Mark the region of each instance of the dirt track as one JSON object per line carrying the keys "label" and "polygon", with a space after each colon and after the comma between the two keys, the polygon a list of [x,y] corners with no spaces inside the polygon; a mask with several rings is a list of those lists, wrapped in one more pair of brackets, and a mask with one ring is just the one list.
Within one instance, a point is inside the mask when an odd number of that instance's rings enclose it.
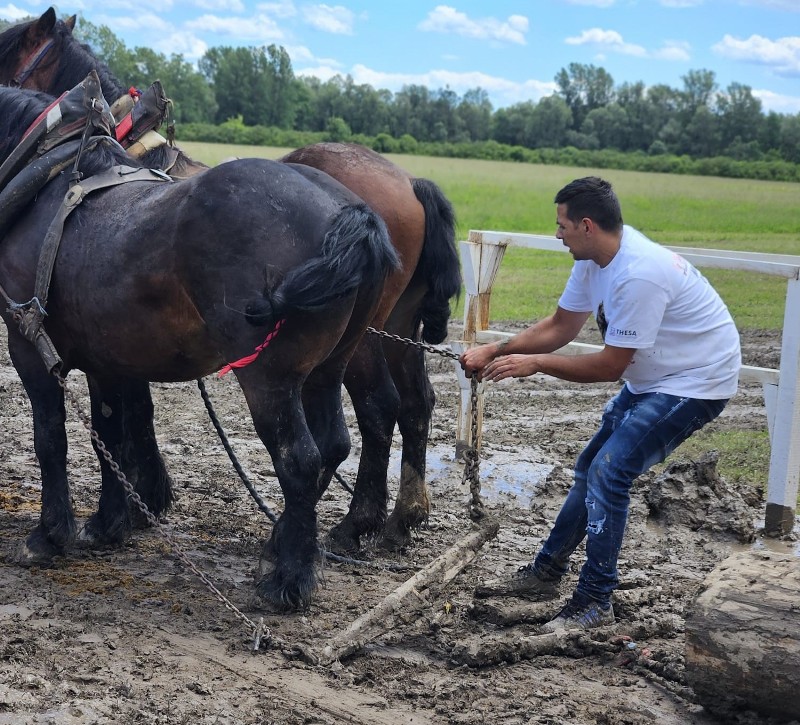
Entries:
{"label": "dirt track", "polygon": [[[529,560],[551,523],[569,484],[571,464],[595,427],[614,385],[573,386],[548,378],[500,383],[487,392],[481,479],[485,504],[501,523],[500,534],[439,597],[421,602],[408,621],[360,654],[328,667],[314,667],[286,656],[293,645],[319,647],[408,578],[410,573],[332,563],[308,613],[264,617],[273,639],[267,649],[249,652],[249,633],[168,550],[158,531],[139,531],[121,551],[76,551],[52,569],[22,569],[9,563],[16,547],[37,520],[40,494],[27,399],[7,356],[4,329],[0,341],[0,527],[0,723],[215,723],[399,723],[708,724],[716,722],[681,685],[684,610],[708,571],[732,550],[751,545],[795,550],[793,542],[748,542],[764,512],[753,485],[736,489],[723,481],[697,479],[695,465],[675,468],[684,490],[678,498],[650,472],[636,482],[627,537],[620,561],[622,589],[615,604],[618,624],[590,640],[552,643],[533,655],[537,624],[548,619],[559,604],[527,611],[524,623],[502,626],[511,602],[477,602],[504,608],[475,607],[471,590],[481,579],[510,571]],[[248,617],[259,618],[251,599],[260,543],[270,528],[238,480],[209,422],[194,384],[153,386],[160,444],[176,483],[177,504],[164,523],[196,563]],[[438,397],[429,452],[429,478],[434,506],[428,526],[418,532],[408,553],[390,560],[368,548],[363,558],[423,567],[469,530],[467,487],[462,482],[462,464],[453,459],[458,386],[449,360],[428,358]],[[280,494],[268,458],[245,416],[240,392],[231,378],[207,380],[208,390],[240,460],[273,510],[280,510]],[[98,471],[88,437],[70,412],[70,467],[76,511],[84,519],[96,504]],[[759,387],[744,387],[714,426],[757,431],[767,427]],[[765,332],[744,335],[746,362],[776,368],[780,339]],[[318,507],[322,532],[345,512],[349,496],[334,483]],[[614,635],[631,635],[658,666],[622,666]],[[351,480],[357,462],[358,438],[353,434],[353,452],[341,472]],[[743,711],[730,723],[766,722]],[[77,373],[69,381],[83,395],[86,387]],[[399,463],[393,456],[391,481],[397,483]]]}

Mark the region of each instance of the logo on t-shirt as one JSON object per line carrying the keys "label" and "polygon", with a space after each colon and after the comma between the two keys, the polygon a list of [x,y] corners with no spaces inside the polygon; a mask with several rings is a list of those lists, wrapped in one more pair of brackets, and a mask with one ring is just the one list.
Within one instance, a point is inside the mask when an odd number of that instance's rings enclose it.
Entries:
{"label": "logo on t-shirt", "polygon": [[636,337],[637,334],[636,330],[626,330],[615,327],[610,327],[609,330],[612,336],[617,337]]}

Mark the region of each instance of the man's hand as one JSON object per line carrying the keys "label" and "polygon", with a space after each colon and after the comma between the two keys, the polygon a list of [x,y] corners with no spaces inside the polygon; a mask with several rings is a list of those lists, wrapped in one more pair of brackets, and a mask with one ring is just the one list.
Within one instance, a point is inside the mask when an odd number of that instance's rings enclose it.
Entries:
{"label": "man's hand", "polygon": [[509,354],[501,356],[496,358],[486,366],[482,372],[482,379],[486,380],[497,381],[509,378],[518,378],[530,376],[540,371],[539,362],[540,355]]}
{"label": "man's hand", "polygon": [[459,359],[460,364],[469,377],[475,373],[479,381],[482,380],[486,366],[492,362],[497,354],[502,349],[503,345],[496,343],[490,343],[488,344],[474,347],[464,352]]}

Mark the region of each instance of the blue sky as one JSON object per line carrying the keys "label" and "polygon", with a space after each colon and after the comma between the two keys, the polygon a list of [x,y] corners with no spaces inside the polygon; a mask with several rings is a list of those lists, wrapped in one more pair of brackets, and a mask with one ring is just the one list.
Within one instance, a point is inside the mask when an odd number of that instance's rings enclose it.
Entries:
{"label": "blue sky", "polygon": [[[60,16],[77,13],[96,25],[107,25],[128,47],[147,46],[167,55],[180,52],[186,61],[196,61],[207,48],[220,45],[237,46],[283,45],[289,53],[296,73],[326,79],[336,74],[350,74],[356,82],[397,92],[406,84],[422,84],[432,89],[448,87],[460,95],[477,85],[487,91],[495,108],[552,94],[555,74],[573,62],[604,67],[618,85],[624,82],[662,83],[681,89],[683,76],[690,70],[713,70],[721,90],[734,81],[750,86],[767,111],[800,114],[800,0],[496,0],[489,2],[455,0],[447,5],[425,0],[351,0],[325,3],[285,0],[263,3],[240,0],[70,0],[55,5]],[[0,0],[0,17],[10,20],[43,13],[48,3],[22,0],[7,4]]]}

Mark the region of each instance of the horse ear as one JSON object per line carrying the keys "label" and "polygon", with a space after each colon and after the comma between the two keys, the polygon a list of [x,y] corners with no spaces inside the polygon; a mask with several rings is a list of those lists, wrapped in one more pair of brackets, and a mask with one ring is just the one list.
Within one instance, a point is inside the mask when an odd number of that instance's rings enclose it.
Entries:
{"label": "horse ear", "polygon": [[70,32],[74,31],[75,26],[76,22],[76,15],[73,15],[69,17],[64,21]]}
{"label": "horse ear", "polygon": [[57,19],[55,10],[51,5],[36,22],[36,30],[42,35],[50,34],[53,29]]}

